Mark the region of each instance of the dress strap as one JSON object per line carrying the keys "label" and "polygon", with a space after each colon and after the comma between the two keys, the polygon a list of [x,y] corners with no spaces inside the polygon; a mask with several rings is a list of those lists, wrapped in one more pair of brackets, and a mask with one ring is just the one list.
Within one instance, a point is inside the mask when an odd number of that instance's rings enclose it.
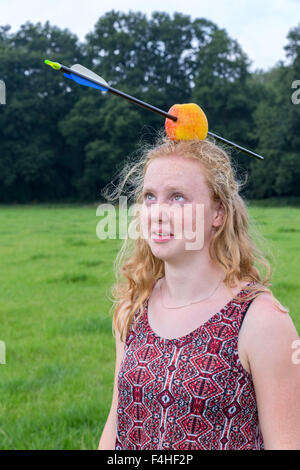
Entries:
{"label": "dress strap", "polygon": [[244,310],[241,315],[240,325],[240,329],[241,327],[247,312],[250,306],[254,299],[255,298],[251,299],[247,301],[245,301],[245,304],[246,306]]}
{"label": "dress strap", "polygon": [[[241,328],[243,322],[247,312],[250,306],[255,298],[251,298],[253,299],[247,300],[241,305],[245,306],[242,308],[242,311],[240,319],[240,327],[238,328]],[[249,292],[247,288],[247,287],[251,286],[255,284],[255,281],[250,281],[245,287],[242,292],[245,292],[246,290],[246,296]]]}

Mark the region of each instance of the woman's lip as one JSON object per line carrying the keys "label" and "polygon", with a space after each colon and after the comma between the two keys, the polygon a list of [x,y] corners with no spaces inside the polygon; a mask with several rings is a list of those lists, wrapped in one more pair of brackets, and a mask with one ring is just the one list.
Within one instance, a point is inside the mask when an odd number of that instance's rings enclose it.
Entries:
{"label": "woman's lip", "polygon": [[[160,235],[161,236],[160,234],[165,232],[152,232],[152,235]],[[171,233],[170,234],[164,235],[163,236],[170,236],[175,234]]]}
{"label": "woman's lip", "polygon": [[162,237],[169,238],[167,237],[171,237],[175,236],[173,234],[163,235],[155,233],[153,233],[152,236],[159,237],[164,238]]}
{"label": "woman's lip", "polygon": [[158,235],[154,233],[153,235],[152,233],[152,236],[153,240],[160,241],[165,241],[170,240],[174,238],[174,235],[170,234],[172,235]]}

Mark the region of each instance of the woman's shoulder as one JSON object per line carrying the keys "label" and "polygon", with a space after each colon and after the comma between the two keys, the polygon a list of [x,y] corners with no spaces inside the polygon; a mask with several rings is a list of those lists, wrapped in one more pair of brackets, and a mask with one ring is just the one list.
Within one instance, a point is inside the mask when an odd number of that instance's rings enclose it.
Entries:
{"label": "woman's shoulder", "polygon": [[266,348],[276,337],[276,341],[285,336],[288,337],[297,335],[296,329],[291,317],[286,309],[273,294],[274,293],[263,292],[254,298],[249,307],[243,323],[244,334],[247,345],[247,349],[255,348],[260,340]]}
{"label": "woman's shoulder", "polygon": [[[267,326],[271,323],[276,322],[286,321],[286,319],[290,318],[288,311],[279,301],[274,295],[270,288],[270,292],[260,291],[260,285],[254,282],[251,284],[258,288],[258,295],[254,298],[249,307],[246,317],[253,321],[255,325],[259,326]],[[245,285],[245,291],[247,288]]]}
{"label": "woman's shoulder", "polygon": [[[274,316],[278,318],[282,318],[282,316],[288,315],[288,311],[279,301],[274,295],[272,291],[268,292],[260,291],[260,287],[259,284],[253,283],[254,286],[257,286],[258,290],[258,294],[253,300],[249,308],[249,312],[251,308],[252,316],[259,315],[262,321],[268,322],[271,318],[274,320]],[[247,287],[244,288],[247,290]]]}
{"label": "woman's shoulder", "polygon": [[[261,285],[254,281],[248,282],[250,281],[241,281],[239,285],[239,289],[244,290],[247,294],[254,286],[258,293],[251,303],[249,310],[251,309],[252,312],[258,312],[260,311],[265,312],[266,319],[267,321],[272,312],[282,313],[287,310],[279,301],[274,295],[271,289],[268,290],[271,292],[266,292],[261,289]],[[262,316],[265,314],[263,313],[260,315]],[[247,288],[250,287],[250,289]]]}

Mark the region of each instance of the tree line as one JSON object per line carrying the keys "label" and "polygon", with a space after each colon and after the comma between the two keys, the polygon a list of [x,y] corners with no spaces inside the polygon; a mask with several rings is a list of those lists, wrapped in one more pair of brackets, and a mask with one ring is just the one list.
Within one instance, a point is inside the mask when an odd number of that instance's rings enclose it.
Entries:
{"label": "tree line", "polygon": [[46,24],[25,22],[16,33],[11,33],[9,25],[0,26],[0,78],[6,85],[6,105],[0,105],[0,203],[40,201],[95,201],[101,199],[101,190],[111,179],[124,160],[134,151],[141,138],[152,141],[155,137],[155,131],[164,126],[164,118],[115,96],[79,85],[43,64],[46,58],[70,66],[78,62],[101,75],[111,86],[167,111],[175,103],[195,102],[205,110],[211,131],[263,155],[266,159],[259,161],[239,152],[230,150],[237,174],[248,175],[247,182],[242,191],[245,196],[253,199],[281,196],[298,196],[300,192],[300,104],[291,97],[300,78],[300,24],[289,31],[285,48],[286,62],[280,61],[267,71],[258,70],[250,73],[251,62],[236,40],[231,39],[226,31],[204,17],[192,20],[188,15],[176,13],[172,16],[164,12],[153,12],[150,18],[140,12],[124,13],[112,10],[99,18],[93,29],[81,43],[71,31],[53,26],[47,20]]}

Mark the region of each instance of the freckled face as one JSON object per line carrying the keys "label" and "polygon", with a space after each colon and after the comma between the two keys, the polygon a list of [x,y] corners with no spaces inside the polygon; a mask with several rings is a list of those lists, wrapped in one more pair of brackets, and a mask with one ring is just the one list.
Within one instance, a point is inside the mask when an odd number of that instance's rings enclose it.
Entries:
{"label": "freckled face", "polygon": [[[144,178],[143,201],[141,212],[141,224],[144,235],[152,251],[155,256],[165,258],[176,255],[185,251],[186,243],[192,243],[196,238],[195,231],[204,230],[204,243],[210,239],[214,212],[207,185],[205,179],[202,166],[198,161],[189,159],[179,155],[174,154],[169,156],[164,156],[154,159],[148,167]],[[166,242],[156,241],[159,237],[153,232],[160,232],[168,234],[174,234],[174,238],[169,238]],[[202,205],[203,213],[197,209],[197,205]],[[199,224],[199,215],[202,213],[201,219]],[[192,230],[195,236],[190,235]]]}

